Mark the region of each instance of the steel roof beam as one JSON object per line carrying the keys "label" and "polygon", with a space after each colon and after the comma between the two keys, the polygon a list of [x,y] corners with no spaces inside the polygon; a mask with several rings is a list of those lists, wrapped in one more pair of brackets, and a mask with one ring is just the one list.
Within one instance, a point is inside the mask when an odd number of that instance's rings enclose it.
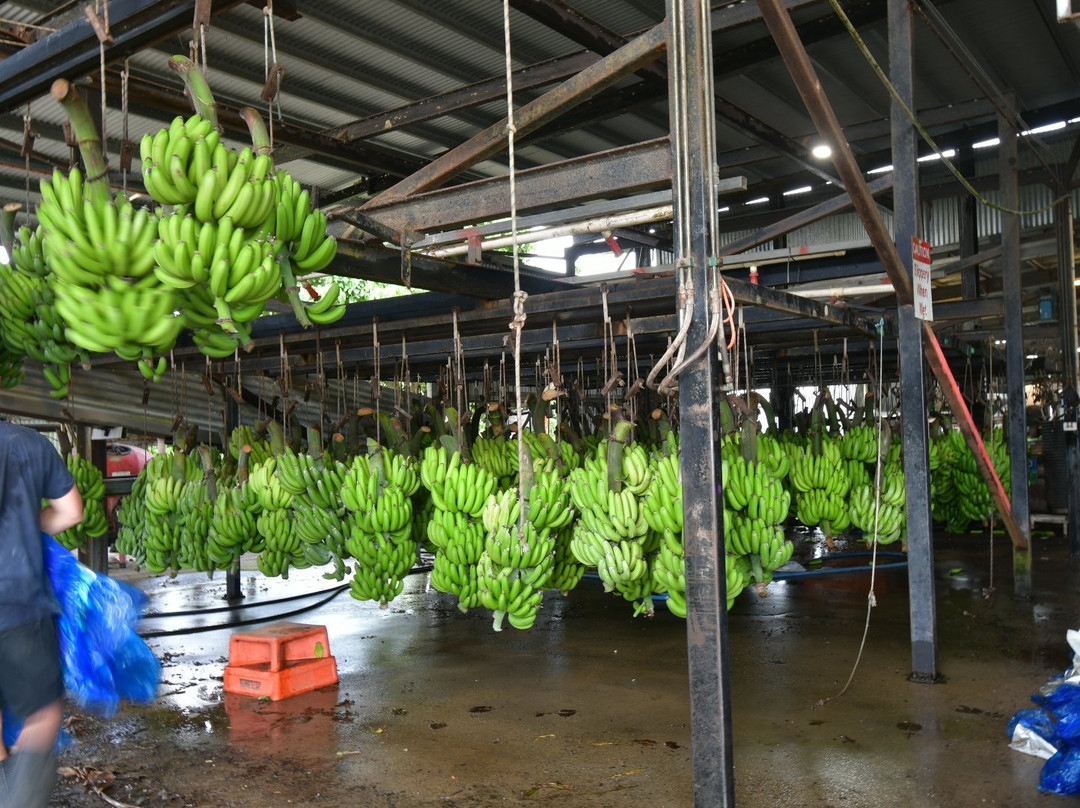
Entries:
{"label": "steel roof beam", "polygon": [[[622,36],[599,24],[559,0],[509,0],[514,7],[580,44],[601,53],[610,53],[624,46],[626,41]],[[809,154],[809,149],[717,94],[714,99],[716,114],[756,141],[794,160],[806,169],[826,180],[837,182],[835,177]],[[667,91],[668,68],[660,64],[648,64],[639,72],[645,80],[657,85],[662,94]]]}
{"label": "steel roof beam", "polygon": [[[666,46],[666,25],[656,27],[515,111],[514,122],[517,133],[522,136],[558,116],[561,112],[578,104],[602,91],[657,58]],[[471,166],[498,153],[505,148],[507,120],[504,118],[438,158],[413,175],[384,192],[379,198],[398,199],[439,187]]]}
{"label": "steel roof beam", "polygon": [[[582,200],[599,197],[612,197],[671,186],[671,158],[669,140],[666,137],[519,172],[515,182],[519,212],[565,207],[567,200]],[[503,176],[415,195],[404,199],[377,197],[360,208],[387,226],[399,231],[410,230],[428,232],[479,222],[506,214],[509,181]]]}
{"label": "steel roof beam", "polygon": [[[412,254],[407,268],[404,264],[401,251],[384,246],[380,243],[363,243],[348,239],[339,239],[338,252],[331,269],[334,275],[360,278],[398,285],[406,285],[403,276],[409,273],[412,287],[440,292],[457,293],[466,292],[478,298],[501,300],[512,297],[515,290],[513,273],[505,270],[432,258],[421,254]],[[556,276],[537,271],[523,270],[520,274],[521,289],[530,295],[567,288],[567,284]]]}
{"label": "steel roof beam", "polygon": [[[44,37],[0,62],[0,111],[9,110],[46,93],[54,80],[61,77],[74,78],[88,74],[98,67],[100,58],[100,43],[87,18],[81,18]],[[106,47],[106,61],[110,63],[130,55],[149,45],[191,25],[196,0],[111,0],[108,17],[114,44]],[[237,4],[241,0],[219,0],[213,4],[213,13],[218,14]]]}

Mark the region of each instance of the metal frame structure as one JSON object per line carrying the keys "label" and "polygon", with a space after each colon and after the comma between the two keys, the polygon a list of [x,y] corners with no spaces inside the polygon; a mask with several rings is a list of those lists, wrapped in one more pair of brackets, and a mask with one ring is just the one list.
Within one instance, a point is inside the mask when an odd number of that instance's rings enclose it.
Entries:
{"label": "metal frame structure", "polygon": [[[874,247],[874,269],[885,272],[895,292],[903,393],[905,466],[908,497],[913,679],[926,682],[938,679],[923,360],[937,377],[1012,537],[1019,593],[1030,587],[1030,550],[1023,440],[1023,341],[1019,221],[1006,217],[1000,249],[979,251],[969,229],[961,244],[964,300],[953,305],[955,317],[991,309],[1004,315],[1011,428],[1012,502],[1004,494],[933,328],[913,316],[911,275],[901,252],[918,231],[918,176],[915,134],[894,105],[889,130],[894,173],[868,183],[838,120],[803,40],[840,30],[834,20],[820,20],[801,37],[790,14],[816,0],[761,0],[710,9],[708,0],[667,0],[667,19],[628,41],[556,0],[513,0],[513,6],[592,50],[518,70],[514,78],[535,89],[562,82],[522,107],[514,118],[519,136],[552,126],[570,110],[583,115],[668,92],[672,135],[523,170],[516,177],[520,210],[542,216],[574,202],[673,188],[675,264],[673,271],[598,287],[580,287],[563,278],[524,273],[521,286],[532,295],[526,345],[540,350],[554,333],[569,351],[596,351],[605,337],[594,316],[602,293],[622,311],[638,337],[659,342],[676,328],[677,279],[689,278],[696,289],[707,289],[711,265],[850,207],[856,211]],[[406,339],[411,361],[435,364],[450,352],[445,327],[448,311],[457,310],[466,349],[477,358],[497,357],[510,313],[510,276],[504,265],[448,262],[412,251],[422,235],[467,225],[505,213],[508,181],[469,172],[503,148],[506,121],[497,121],[429,162],[358,141],[370,134],[414,125],[500,97],[506,86],[493,78],[322,132],[282,123],[277,131],[287,159],[319,152],[370,175],[321,201],[334,207],[342,250],[335,272],[451,292],[470,289],[469,298],[442,298],[419,316],[415,302],[355,307],[339,325],[316,336],[300,332],[288,318],[270,319],[255,328],[255,355],[242,364],[253,372],[278,370],[284,343],[295,372],[373,361],[374,350],[365,346],[378,317],[383,362],[402,359],[395,338]],[[707,350],[680,377],[682,413],[690,675],[695,806],[733,806],[734,798],[722,529],[716,473],[716,394],[722,385],[716,353]],[[769,151],[844,188],[846,193],[796,212],[772,211],[758,233],[723,245],[716,243],[718,172],[714,127],[719,117]],[[810,160],[805,147],[715,93],[713,71],[738,68],[739,53],[714,67],[710,44],[713,33],[763,20],[820,135],[833,147],[835,173]],[[54,77],[91,72],[98,64],[99,42],[82,19],[0,62],[0,110],[39,95]],[[729,278],[737,300],[791,317],[781,326],[806,332],[807,323],[831,323],[837,334],[872,335],[882,313],[817,301]],[[107,56],[112,62],[188,25],[196,0],[113,0],[113,40]],[[929,0],[888,0],[892,80],[909,103],[913,96],[912,9],[917,7],[954,52],[964,53]],[[1067,202],[1059,202],[1057,233],[1064,355],[1076,360],[1076,306],[1063,304],[1073,276],[1072,214]],[[1017,205],[1016,120],[1002,116],[1002,196],[1005,207]],[[1080,450],[1075,433],[1067,444],[1070,488],[1070,538],[1074,555],[1080,552]],[[1004,262],[1004,300],[979,300],[975,267],[998,254]],[[182,96],[155,87],[135,87],[136,102],[159,109],[186,110]],[[1036,180],[1056,182],[1060,190],[1071,190],[1080,148],[1060,171],[1048,165]],[[1080,367],[1072,360],[1065,366],[1066,410],[1076,422]],[[699,345],[709,331],[704,295],[697,295],[688,340]],[[966,66],[996,105],[1004,97],[965,55]],[[895,233],[888,233],[875,197],[890,193]],[[645,80],[622,90],[614,86],[633,73]],[[388,189],[359,205],[343,203],[381,188]],[[881,4],[864,4],[864,17],[881,17]],[[298,12],[318,14],[316,3],[295,2]],[[750,315],[766,328],[775,315]],[[180,347],[177,356],[194,355],[194,347]],[[237,3],[214,3],[215,14]],[[655,64],[666,49],[667,66]],[[777,197],[786,177],[774,182]],[[791,377],[775,386],[791,389]]]}

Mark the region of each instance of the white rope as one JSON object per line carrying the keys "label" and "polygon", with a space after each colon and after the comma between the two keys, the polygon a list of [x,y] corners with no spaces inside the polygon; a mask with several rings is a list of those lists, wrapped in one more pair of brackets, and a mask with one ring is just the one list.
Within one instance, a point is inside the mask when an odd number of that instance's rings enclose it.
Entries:
{"label": "white rope", "polygon": [[[268,0],[263,10],[264,22],[264,81],[269,81],[273,67],[277,64],[276,41],[273,18],[273,0]],[[274,103],[278,96],[278,89],[276,86],[275,93],[268,101],[268,132],[272,150],[274,143]],[[278,106],[278,114],[281,115],[280,100]]]}
{"label": "white rope", "polygon": [[[878,544],[878,533],[880,512],[883,465],[882,446],[882,430],[884,407],[881,397],[883,390],[882,374],[878,373],[877,417],[878,441],[875,474],[875,502],[870,582],[867,601],[867,610],[863,633],[858,652],[850,674],[842,689],[834,696],[819,701],[816,706],[822,706],[844,695],[853,681],[864,651],[869,629],[872,609],[877,605],[875,591]],[[879,332],[879,348],[880,362],[883,363],[884,340]]]}
{"label": "white rope", "polygon": [[[503,0],[503,17],[507,113],[508,175],[510,198],[510,217],[514,282],[513,315],[510,327],[514,334],[515,413],[517,418],[518,438],[517,444],[519,467],[519,538],[523,530],[523,521],[527,513],[524,490],[520,482],[520,471],[525,465],[525,442],[521,434],[524,424],[521,373],[521,347],[522,331],[526,318],[524,303],[526,296],[520,287],[520,272],[517,216],[515,146],[516,127],[514,120],[510,10],[510,0]],[[531,425],[535,430],[538,425]]]}

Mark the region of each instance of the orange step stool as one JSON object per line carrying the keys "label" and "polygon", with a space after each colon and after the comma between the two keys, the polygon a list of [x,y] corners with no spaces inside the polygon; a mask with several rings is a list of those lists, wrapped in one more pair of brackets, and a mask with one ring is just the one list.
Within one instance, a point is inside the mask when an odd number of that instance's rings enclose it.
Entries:
{"label": "orange step stool", "polygon": [[224,688],[226,692],[266,698],[275,701],[337,683],[338,677],[335,658],[330,655],[326,627],[284,621],[251,631],[233,634],[230,639],[230,659],[225,669]]}

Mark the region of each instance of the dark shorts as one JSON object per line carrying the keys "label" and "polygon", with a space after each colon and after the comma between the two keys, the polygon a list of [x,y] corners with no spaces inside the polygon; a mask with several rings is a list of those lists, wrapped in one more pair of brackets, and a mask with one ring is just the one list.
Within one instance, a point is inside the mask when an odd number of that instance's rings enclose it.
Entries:
{"label": "dark shorts", "polygon": [[63,697],[64,688],[55,618],[51,615],[0,633],[0,706],[23,719]]}

